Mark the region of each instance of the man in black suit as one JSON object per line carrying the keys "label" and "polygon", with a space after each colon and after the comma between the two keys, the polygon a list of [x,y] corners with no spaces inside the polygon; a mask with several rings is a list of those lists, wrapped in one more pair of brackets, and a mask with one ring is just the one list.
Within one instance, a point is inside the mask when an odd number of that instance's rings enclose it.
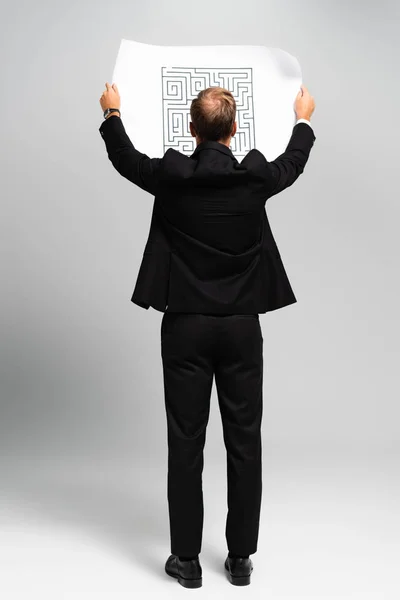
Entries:
{"label": "man in black suit", "polygon": [[261,444],[263,361],[263,340],[258,314],[284,307],[296,301],[266,215],[265,206],[267,199],[292,185],[303,171],[316,138],[309,122],[316,103],[303,85],[294,103],[297,120],[285,152],[269,163],[260,151],[253,149],[238,163],[229,147],[237,128],[235,99],[228,90],[218,87],[203,89],[191,103],[190,132],[198,144],[190,157],[170,147],[162,158],[150,158],[136,149],[127,135],[121,120],[119,91],[107,83],[100,100],[105,119],[99,129],[105,143],[109,159],[120,174],[155,197],[149,234],[131,301],[142,308],[162,311],[161,342],[168,438],[168,495],[171,541],[171,553],[165,565],[166,572],[186,587],[201,587],[202,571],[199,559],[204,515],[202,486],[203,452],[209,415],[212,382],[215,377],[227,456],[228,508],[225,533],[229,552],[224,564],[229,581],[236,585],[249,585],[253,566],[249,555],[257,551],[262,489]]}

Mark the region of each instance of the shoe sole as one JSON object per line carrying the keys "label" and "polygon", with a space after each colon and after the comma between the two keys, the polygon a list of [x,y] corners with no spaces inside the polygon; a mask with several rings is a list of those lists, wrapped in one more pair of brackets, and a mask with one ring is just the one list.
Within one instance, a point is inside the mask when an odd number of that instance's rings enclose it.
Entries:
{"label": "shoe sole", "polygon": [[170,572],[165,568],[166,573],[170,576],[173,577],[178,580],[178,581],[183,587],[192,589],[194,588],[198,588],[202,586],[202,578],[196,579],[187,579],[183,578],[180,576]]}
{"label": "shoe sole", "polygon": [[234,576],[230,573],[228,568],[225,566],[226,573],[229,580],[231,584],[238,586],[245,586],[250,584],[251,582],[251,574],[247,576]]}

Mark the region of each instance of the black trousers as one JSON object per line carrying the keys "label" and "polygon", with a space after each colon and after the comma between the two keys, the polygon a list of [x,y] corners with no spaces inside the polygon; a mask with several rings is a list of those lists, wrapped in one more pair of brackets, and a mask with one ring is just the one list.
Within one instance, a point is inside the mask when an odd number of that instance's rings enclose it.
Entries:
{"label": "black trousers", "polygon": [[161,325],[161,348],[167,421],[168,461],[167,491],[170,523],[171,553],[180,556],[194,556],[201,552],[204,510],[202,482],[203,452],[209,415],[212,384],[214,375],[222,422],[224,441],[227,454],[227,500],[228,508],[225,534],[229,552],[241,555],[250,555],[257,551],[262,489],[262,464],[261,427],[263,404],[262,390],[263,374],[263,339],[258,315],[220,315],[164,312]]}

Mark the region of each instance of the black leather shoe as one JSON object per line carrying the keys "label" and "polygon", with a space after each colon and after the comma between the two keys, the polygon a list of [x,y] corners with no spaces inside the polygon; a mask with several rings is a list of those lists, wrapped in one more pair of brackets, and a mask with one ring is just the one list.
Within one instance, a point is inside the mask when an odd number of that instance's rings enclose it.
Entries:
{"label": "black leather shoe", "polygon": [[250,584],[250,580],[251,574],[253,570],[253,564],[251,558],[232,558],[228,556],[225,562],[225,567],[227,576],[229,580],[233,585],[242,586]]}
{"label": "black leather shoe", "polygon": [[178,579],[178,581],[183,587],[190,588],[198,588],[202,586],[202,568],[200,564],[199,558],[181,562],[178,556],[171,554],[167,560],[165,566],[166,573],[171,576]]}

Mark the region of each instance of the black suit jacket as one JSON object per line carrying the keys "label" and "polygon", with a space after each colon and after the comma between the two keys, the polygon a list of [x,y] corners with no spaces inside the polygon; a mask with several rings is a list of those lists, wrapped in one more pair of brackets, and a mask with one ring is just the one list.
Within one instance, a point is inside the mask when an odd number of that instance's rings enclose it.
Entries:
{"label": "black suit jacket", "polygon": [[147,310],[151,306],[158,311],[216,313],[263,313],[283,307],[297,301],[289,281],[269,224],[265,208],[267,199],[292,185],[303,171],[316,137],[311,127],[305,123],[296,124],[286,150],[276,160],[268,162],[260,151],[253,149],[239,162],[227,146],[214,140],[199,143],[191,157],[169,148],[162,158],[151,158],[134,147],[127,134],[120,116],[111,116],[103,121],[99,129],[105,143],[108,156],[116,170],[127,179],[155,197],[150,228],[131,301]]}

